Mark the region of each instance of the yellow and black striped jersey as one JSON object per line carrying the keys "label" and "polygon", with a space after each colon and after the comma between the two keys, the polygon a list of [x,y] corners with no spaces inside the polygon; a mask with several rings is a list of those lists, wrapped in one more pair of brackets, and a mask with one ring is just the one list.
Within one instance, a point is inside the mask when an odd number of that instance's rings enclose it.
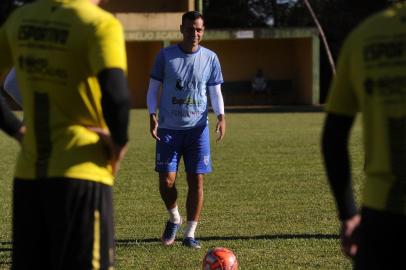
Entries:
{"label": "yellow and black striped jersey", "polygon": [[0,50],[3,54],[0,58],[0,70],[15,66],[18,82],[24,102],[24,120],[27,130],[18,159],[16,170],[16,178],[31,179],[50,177],[66,177],[90,180],[112,185],[113,177],[105,149],[97,134],[88,130],[87,126],[92,126],[106,128],[101,106],[101,92],[96,76],[102,70],[108,68],[119,68],[126,71],[126,62],[125,45],[122,26],[112,15],[86,0],[38,0],[14,11],[0,30]]}
{"label": "yellow and black striped jersey", "polygon": [[394,6],[369,18],[352,32],[347,39],[340,54],[336,76],[331,87],[326,108],[327,112],[346,115],[354,115],[358,112],[362,113],[364,135],[366,184],[363,193],[363,205],[378,210],[385,210],[396,213],[406,214],[406,200],[405,196],[406,174],[406,31],[406,4],[395,4]]}

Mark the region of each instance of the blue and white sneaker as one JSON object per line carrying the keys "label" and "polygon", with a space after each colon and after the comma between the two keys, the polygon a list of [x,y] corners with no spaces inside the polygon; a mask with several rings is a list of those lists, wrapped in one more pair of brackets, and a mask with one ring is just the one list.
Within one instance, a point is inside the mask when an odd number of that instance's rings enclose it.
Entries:
{"label": "blue and white sneaker", "polygon": [[172,245],[174,243],[176,236],[177,231],[180,229],[181,225],[181,223],[177,224],[173,223],[168,220],[166,224],[165,229],[161,238],[162,244],[166,246]]}
{"label": "blue and white sneaker", "polygon": [[188,237],[184,238],[182,242],[183,246],[195,249],[200,249],[201,247],[200,243],[198,241],[191,237]]}

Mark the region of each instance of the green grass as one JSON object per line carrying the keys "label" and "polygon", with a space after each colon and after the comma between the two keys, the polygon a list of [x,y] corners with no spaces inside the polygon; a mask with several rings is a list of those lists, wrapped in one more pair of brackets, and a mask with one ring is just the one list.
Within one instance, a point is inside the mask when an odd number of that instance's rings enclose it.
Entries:
{"label": "green grass", "polygon": [[[214,171],[205,177],[205,200],[201,220],[197,229],[197,236],[203,246],[202,250],[188,250],[177,243],[170,248],[161,246],[159,240],[167,215],[158,191],[157,175],[154,171],[154,143],[149,134],[147,112],[143,110],[133,110],[130,129],[131,143],[115,185],[114,194],[117,249],[117,269],[201,269],[201,262],[206,250],[211,247],[226,246],[235,252],[240,263],[240,269],[350,269],[350,263],[340,252],[338,236],[338,224],[333,200],[325,178],[320,153],[320,135],[324,115],[320,113],[227,113],[227,135],[222,143],[214,143],[214,118],[211,114],[212,151]],[[0,138],[0,172],[0,269],[8,269],[10,265],[11,179],[18,145],[1,133]],[[354,179],[357,192],[362,178],[362,154],[360,125],[357,121],[351,140]],[[182,167],[177,184],[179,191],[179,204],[183,217],[186,191],[185,174]]]}

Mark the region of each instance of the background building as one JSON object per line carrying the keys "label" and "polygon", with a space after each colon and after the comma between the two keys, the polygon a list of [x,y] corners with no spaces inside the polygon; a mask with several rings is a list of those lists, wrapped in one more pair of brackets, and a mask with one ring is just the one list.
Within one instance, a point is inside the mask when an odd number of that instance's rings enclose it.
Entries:
{"label": "background building", "polygon": [[[225,82],[222,87],[226,106],[237,105],[314,105],[320,102],[319,77],[319,40],[317,31],[313,28],[273,28],[237,29],[206,29],[202,45],[213,50],[218,54],[222,67]],[[146,108],[146,95],[150,72],[158,51],[163,47],[175,44],[180,41],[182,37],[179,31],[182,14],[189,10],[202,10],[202,0],[160,0],[138,1],[114,0],[106,3],[103,7],[114,14],[124,24],[128,61],[128,74],[132,106],[136,108]],[[251,81],[258,69],[262,69],[268,81],[269,94],[258,96],[251,93]]]}
{"label": "background building", "polygon": [[[226,29],[206,30],[202,45],[213,50],[218,54],[222,67],[225,83],[223,87],[223,93],[226,105],[254,105],[263,104],[286,105],[298,104],[313,105],[319,103],[319,42],[317,30],[311,28],[262,28],[258,29]],[[150,72],[158,52],[162,47],[175,44],[182,38],[179,29],[182,14],[187,11],[201,9],[201,1],[187,0],[160,0],[138,1],[115,0],[109,2],[103,7],[114,14],[123,23],[125,31],[128,61],[128,75],[133,107],[142,108],[146,107],[146,95]],[[270,94],[260,97],[252,95],[250,82],[260,67],[263,71],[270,87]]]}

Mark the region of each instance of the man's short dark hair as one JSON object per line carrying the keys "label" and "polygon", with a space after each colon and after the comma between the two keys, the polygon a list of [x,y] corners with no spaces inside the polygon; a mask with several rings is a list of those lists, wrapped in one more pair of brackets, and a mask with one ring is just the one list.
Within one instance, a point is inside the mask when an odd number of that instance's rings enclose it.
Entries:
{"label": "man's short dark hair", "polygon": [[182,16],[182,24],[184,24],[184,21],[187,20],[194,21],[200,18],[204,21],[203,15],[200,12],[196,11],[191,11],[184,13]]}

